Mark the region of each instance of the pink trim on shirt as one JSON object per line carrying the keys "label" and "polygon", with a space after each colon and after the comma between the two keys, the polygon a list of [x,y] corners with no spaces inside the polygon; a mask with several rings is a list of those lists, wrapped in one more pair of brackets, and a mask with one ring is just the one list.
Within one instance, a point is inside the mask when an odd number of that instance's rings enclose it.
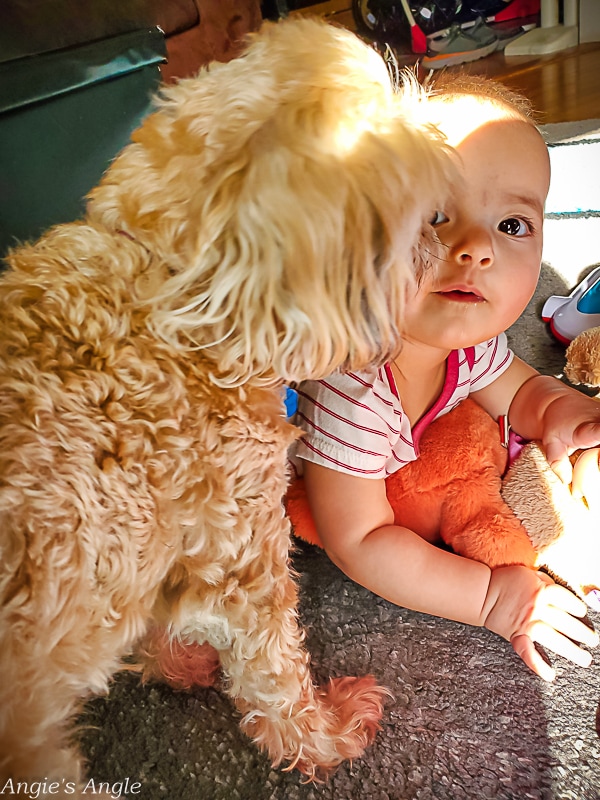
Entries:
{"label": "pink trim on shirt", "polygon": [[385,373],[388,383],[390,390],[395,397],[400,400],[399,394],[397,388],[395,380],[390,363],[386,363],[384,366]]}
{"label": "pink trim on shirt", "polygon": [[[390,474],[416,458],[422,433],[432,421],[453,408],[474,390],[488,386],[508,365],[512,357],[504,334],[472,347],[451,352],[447,358],[442,389],[432,406],[412,428],[402,409],[401,397],[392,372],[392,363],[358,373],[336,374],[329,379],[308,383],[306,392],[299,390],[298,424],[306,433],[295,445],[290,456],[300,463],[304,458],[353,474],[374,477]],[[494,365],[495,358],[502,361]]]}
{"label": "pink trim on shirt", "polygon": [[[416,454],[419,455],[419,441],[424,431],[435,418],[438,414],[448,403],[457,386],[459,373],[458,351],[454,350],[449,353],[446,364],[446,371],[443,388],[437,399],[427,412],[412,427],[412,443]],[[399,397],[397,388],[391,368],[386,363],[386,375],[391,382],[390,387],[397,398]]]}

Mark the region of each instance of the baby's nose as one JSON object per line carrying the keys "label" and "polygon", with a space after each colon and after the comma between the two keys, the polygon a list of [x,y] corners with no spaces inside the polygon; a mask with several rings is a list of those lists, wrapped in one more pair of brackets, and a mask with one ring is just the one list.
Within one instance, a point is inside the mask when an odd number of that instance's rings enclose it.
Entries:
{"label": "baby's nose", "polygon": [[478,266],[481,268],[486,268],[492,265],[494,256],[491,238],[487,232],[482,228],[476,227],[472,227],[467,231],[465,231],[463,235],[453,248],[453,256],[456,261],[466,266]]}

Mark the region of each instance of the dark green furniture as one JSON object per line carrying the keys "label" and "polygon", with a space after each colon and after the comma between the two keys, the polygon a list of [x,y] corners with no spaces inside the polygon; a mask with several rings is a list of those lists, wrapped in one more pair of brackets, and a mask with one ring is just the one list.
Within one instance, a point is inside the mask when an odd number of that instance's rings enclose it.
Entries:
{"label": "dark green furniture", "polygon": [[159,66],[166,56],[163,31],[149,23],[155,18],[151,3],[134,0],[92,0],[2,0],[0,7],[0,257],[16,242],[35,239],[50,225],[79,218],[84,210],[83,199],[150,109],[150,100],[160,81]]}

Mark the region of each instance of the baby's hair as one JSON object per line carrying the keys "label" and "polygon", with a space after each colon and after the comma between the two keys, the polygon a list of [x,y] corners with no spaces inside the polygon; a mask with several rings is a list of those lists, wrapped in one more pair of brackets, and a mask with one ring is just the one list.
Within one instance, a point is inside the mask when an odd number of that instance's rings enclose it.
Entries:
{"label": "baby's hair", "polygon": [[466,74],[453,74],[445,72],[431,82],[427,84],[427,91],[430,97],[450,102],[462,96],[470,96],[491,102],[508,110],[525,121],[536,124],[536,113],[530,101],[526,97],[498,81]]}

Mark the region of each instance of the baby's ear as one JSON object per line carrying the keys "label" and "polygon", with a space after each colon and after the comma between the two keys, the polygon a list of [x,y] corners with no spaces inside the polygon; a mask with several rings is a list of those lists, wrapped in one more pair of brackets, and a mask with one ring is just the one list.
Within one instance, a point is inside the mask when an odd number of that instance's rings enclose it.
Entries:
{"label": "baby's ear", "polygon": [[572,383],[600,387],[600,327],[595,327],[587,330],[578,335],[570,344],[566,352],[566,359],[565,374]]}

